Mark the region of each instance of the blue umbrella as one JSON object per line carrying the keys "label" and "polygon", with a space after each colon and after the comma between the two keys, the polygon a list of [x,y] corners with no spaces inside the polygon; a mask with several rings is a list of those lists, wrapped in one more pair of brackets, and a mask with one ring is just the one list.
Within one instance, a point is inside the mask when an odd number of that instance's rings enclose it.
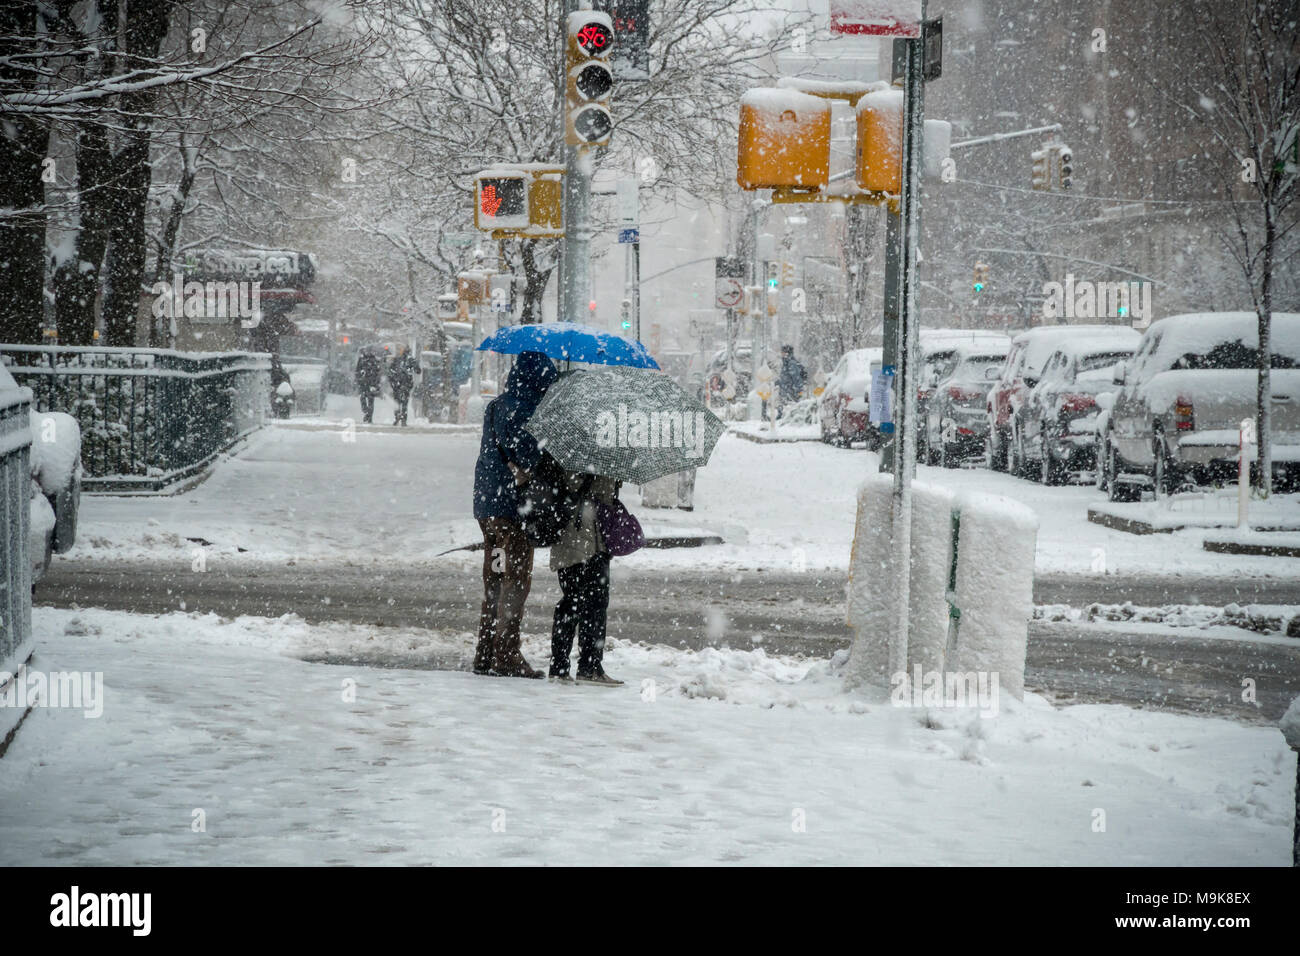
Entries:
{"label": "blue umbrella", "polygon": [[593,327],[571,322],[545,323],[503,327],[485,339],[476,349],[507,354],[518,354],[528,351],[540,352],[554,359],[601,365],[615,365],[655,369],[660,367],[643,344]]}

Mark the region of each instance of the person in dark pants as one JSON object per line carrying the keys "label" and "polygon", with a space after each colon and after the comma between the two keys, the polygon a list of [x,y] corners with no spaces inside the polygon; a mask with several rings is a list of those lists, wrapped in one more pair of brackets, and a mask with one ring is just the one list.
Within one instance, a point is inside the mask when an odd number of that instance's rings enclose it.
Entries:
{"label": "person in dark pants", "polygon": [[606,675],[603,665],[610,586],[610,556],[597,523],[597,503],[611,504],[617,495],[618,483],[612,478],[574,473],[568,477],[571,492],[581,497],[581,505],[555,545],[551,546],[550,567],[557,571],[562,594],[553,614],[552,653],[548,676],[553,680],[566,681],[570,679],[570,657],[576,635],[579,651],[576,678],[578,682],[614,686],[624,683]]}
{"label": "person in dark pants", "polygon": [[360,352],[355,370],[355,378],[360,397],[364,423],[372,423],[376,396],[380,394],[383,372],[382,365],[378,356],[367,347]]}
{"label": "person in dark pants", "polygon": [[531,585],[534,551],[519,521],[520,489],[543,455],[534,438],[523,428],[558,373],[553,363],[542,353],[528,352],[520,354],[508,376],[504,392],[486,406],[479,456],[475,468],[473,510],[484,534],[483,599],[473,669],[476,674],[538,678],[544,674],[530,666],[521,651],[521,627],[525,604]]}
{"label": "person in dark pants", "polygon": [[420,373],[420,367],[416,359],[410,355],[409,347],[402,346],[399,355],[389,362],[388,377],[396,405],[394,425],[407,426],[408,403],[415,377]]}
{"label": "person in dark pants", "polygon": [[804,389],[806,381],[806,371],[804,367],[794,356],[793,346],[785,345],[781,349],[782,355],[781,369],[777,380],[779,403],[779,413],[783,413],[785,406],[798,401]]}

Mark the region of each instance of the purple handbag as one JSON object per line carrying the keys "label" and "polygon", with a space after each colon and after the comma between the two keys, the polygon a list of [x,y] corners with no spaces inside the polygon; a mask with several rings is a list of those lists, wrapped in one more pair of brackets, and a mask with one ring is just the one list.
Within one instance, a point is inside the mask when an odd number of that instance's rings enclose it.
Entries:
{"label": "purple handbag", "polygon": [[620,500],[615,498],[611,504],[597,501],[597,522],[606,550],[613,556],[625,556],[645,547],[645,536],[639,521],[630,513]]}

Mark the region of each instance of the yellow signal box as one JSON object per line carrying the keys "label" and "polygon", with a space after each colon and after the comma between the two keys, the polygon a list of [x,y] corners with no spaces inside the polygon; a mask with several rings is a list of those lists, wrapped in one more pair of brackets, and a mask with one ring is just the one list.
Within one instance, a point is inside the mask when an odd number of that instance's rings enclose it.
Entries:
{"label": "yellow signal box", "polygon": [[737,181],[741,188],[747,190],[793,187],[815,192],[827,184],[829,176],[831,132],[831,101],[788,89],[751,89],[742,96],[738,146]]}
{"label": "yellow signal box", "polygon": [[856,183],[861,189],[893,195],[901,195],[903,124],[903,109],[904,99],[902,90],[890,89],[865,94],[859,101],[857,107]]}

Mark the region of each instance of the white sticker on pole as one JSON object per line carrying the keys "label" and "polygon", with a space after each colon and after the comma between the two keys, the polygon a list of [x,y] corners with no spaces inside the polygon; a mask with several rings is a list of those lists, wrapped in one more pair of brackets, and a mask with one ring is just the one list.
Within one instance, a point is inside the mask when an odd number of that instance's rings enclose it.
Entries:
{"label": "white sticker on pole", "polygon": [[922,0],[830,0],[830,29],[832,34],[845,35],[884,36],[906,38],[921,38]]}
{"label": "white sticker on pole", "polygon": [[1242,445],[1257,445],[1256,424],[1255,419],[1242,419],[1240,432]]}
{"label": "white sticker on pole", "polygon": [[877,425],[892,422],[892,410],[891,406],[893,382],[894,376],[879,369],[872,369],[869,395],[868,399],[870,423]]}

